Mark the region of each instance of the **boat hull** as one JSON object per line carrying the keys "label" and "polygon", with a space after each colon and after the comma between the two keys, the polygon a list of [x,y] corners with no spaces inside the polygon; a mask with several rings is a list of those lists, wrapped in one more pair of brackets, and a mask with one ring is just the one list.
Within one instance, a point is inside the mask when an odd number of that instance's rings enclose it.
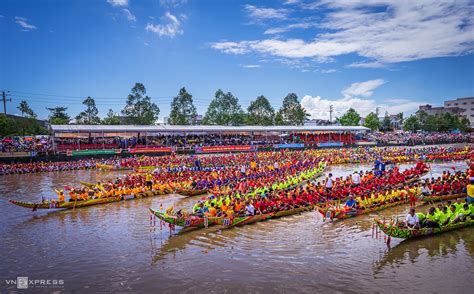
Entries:
{"label": "boat hull", "polygon": [[391,224],[384,224],[382,220],[375,219],[375,223],[380,229],[382,231],[386,234],[392,237],[406,239],[428,236],[442,233],[474,225],[474,220],[468,220],[464,222],[460,222],[455,224],[451,224],[438,228],[429,228],[415,229],[401,228],[395,225]]}

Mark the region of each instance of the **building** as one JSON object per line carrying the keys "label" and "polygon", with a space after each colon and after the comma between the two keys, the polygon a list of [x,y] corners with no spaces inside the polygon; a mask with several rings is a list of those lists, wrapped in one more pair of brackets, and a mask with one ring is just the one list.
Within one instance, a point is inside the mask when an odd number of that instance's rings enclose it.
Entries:
{"label": "building", "polygon": [[458,107],[450,106],[452,105],[446,106],[446,101],[445,103],[445,107],[433,107],[432,105],[428,104],[419,106],[419,110],[425,112],[430,115],[441,115],[445,113],[450,113],[456,115],[463,115],[464,110]]}
{"label": "building", "polygon": [[[210,125],[188,125],[184,126],[176,125],[51,125],[50,129],[55,151],[63,152],[70,150],[108,149],[117,148],[127,148],[131,145],[135,148],[140,141],[140,148],[154,146],[159,148],[177,145],[178,151],[192,150],[197,143],[174,144],[173,137],[187,137],[196,142],[205,141],[209,139],[214,140],[212,146],[222,145],[226,138],[231,141],[238,138],[245,138],[247,144],[255,145],[288,144],[304,142],[306,146],[316,145],[320,147],[341,146],[348,144],[355,144],[359,134],[371,130],[362,126],[232,126]],[[155,143],[155,139],[159,139],[159,143]]]}
{"label": "building", "polygon": [[466,116],[469,120],[472,127],[474,124],[474,97],[464,97],[462,98],[458,98],[454,100],[448,100],[444,102],[444,107],[449,109],[456,108],[462,110],[462,115]]}
{"label": "building", "polygon": [[330,120],[318,119],[309,119],[311,120],[307,120],[304,122],[304,126],[328,126],[332,124],[328,121]]}

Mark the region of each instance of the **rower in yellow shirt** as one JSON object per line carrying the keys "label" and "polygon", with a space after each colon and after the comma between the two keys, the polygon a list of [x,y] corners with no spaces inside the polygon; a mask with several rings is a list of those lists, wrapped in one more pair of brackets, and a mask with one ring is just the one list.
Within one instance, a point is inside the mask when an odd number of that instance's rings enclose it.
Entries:
{"label": "rower in yellow shirt", "polygon": [[57,192],[58,198],[58,202],[60,203],[65,201],[65,197],[64,192],[63,190],[55,190],[56,194]]}

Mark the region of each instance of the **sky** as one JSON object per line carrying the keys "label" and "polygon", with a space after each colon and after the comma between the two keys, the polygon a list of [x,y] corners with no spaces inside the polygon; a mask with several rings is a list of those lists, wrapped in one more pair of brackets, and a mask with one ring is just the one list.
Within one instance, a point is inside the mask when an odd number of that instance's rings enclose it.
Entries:
{"label": "sky", "polygon": [[329,105],[334,105],[335,116],[340,116],[351,106],[364,116],[379,107],[381,113],[413,113],[422,104],[442,105],[444,100],[474,95],[474,1],[413,0],[275,0],[271,1],[195,0],[86,0],[71,1],[51,0],[1,0],[0,5],[0,90],[10,91],[11,102],[7,102],[7,113],[19,114],[17,107],[21,100],[26,100],[41,119],[49,116],[46,107],[65,106],[72,118],[83,110],[82,100],[88,96],[94,97],[102,117],[110,109],[119,112],[123,107],[130,90],[136,82],[144,83],[148,94],[160,109],[160,120],[169,115],[170,103],[182,86],[192,94],[199,114],[204,114],[217,89],[229,91],[238,97],[244,109],[260,95],[266,96],[277,111],[288,93],[295,93],[312,118],[329,119]]}

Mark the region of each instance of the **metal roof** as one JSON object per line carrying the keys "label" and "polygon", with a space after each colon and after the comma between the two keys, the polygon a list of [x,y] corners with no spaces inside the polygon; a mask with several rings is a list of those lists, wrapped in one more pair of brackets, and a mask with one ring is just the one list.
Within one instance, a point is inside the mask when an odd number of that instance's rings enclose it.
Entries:
{"label": "metal roof", "polygon": [[368,128],[361,126],[233,126],[211,125],[50,125],[51,129],[53,133],[62,132],[135,132],[216,132],[275,132],[298,131],[368,131]]}

